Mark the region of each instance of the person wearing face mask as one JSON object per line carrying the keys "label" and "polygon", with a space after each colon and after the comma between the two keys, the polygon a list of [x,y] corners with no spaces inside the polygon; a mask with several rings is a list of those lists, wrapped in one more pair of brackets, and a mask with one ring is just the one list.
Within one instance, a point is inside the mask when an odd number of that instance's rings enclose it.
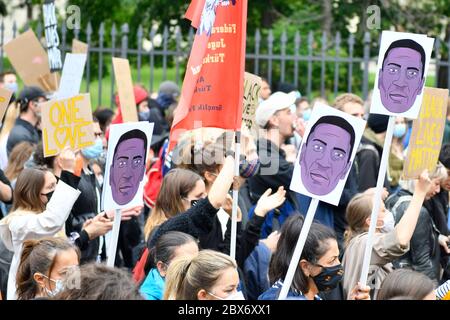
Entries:
{"label": "person wearing face mask", "polygon": [[402,142],[407,130],[407,126],[404,117],[396,117],[391,148],[389,156],[389,165],[387,173],[389,182],[390,182],[391,190],[396,191],[399,187],[399,181],[403,171],[403,166],[405,155],[403,146],[403,142]]}
{"label": "person wearing face mask", "polygon": [[[287,299],[313,300],[342,299],[341,288],[341,283],[344,272],[343,268],[339,260],[339,249],[334,232],[329,228],[321,224],[313,222],[311,226],[287,296]],[[302,229],[304,218],[299,214],[294,214],[287,219],[280,230],[281,235],[278,242],[276,250],[271,259],[269,271],[269,279],[272,284],[272,287],[259,296],[258,300],[277,300],[288,270],[295,247],[294,245],[297,241]],[[369,298],[369,288],[357,285],[355,285],[350,299],[362,300]],[[338,297],[331,293],[339,292]]]}
{"label": "person wearing face mask", "polygon": [[[440,234],[433,221],[432,214],[427,210],[426,202],[436,196],[440,189],[440,184],[442,180],[446,178],[447,174],[444,166],[438,165],[434,171],[428,176],[431,181],[424,196],[425,200],[421,207],[415,228],[410,240],[410,250],[393,262],[394,268],[402,268],[413,269],[426,275],[433,280],[439,281],[441,277],[440,256],[443,249],[440,247],[446,245],[446,241],[440,244]],[[415,199],[413,193],[417,184],[421,184],[420,180],[407,180],[409,181],[400,180],[401,189],[396,193],[389,196],[385,202],[386,208],[393,214],[396,224],[400,224],[403,216],[406,215],[406,210]]]}
{"label": "person wearing face mask", "polygon": [[157,242],[155,246],[151,251],[146,262],[146,269],[150,269],[145,280],[140,287],[140,291],[147,300],[161,300],[163,296],[165,284],[165,280],[168,268],[173,260],[185,256],[193,256],[197,255],[199,251],[197,241],[191,236],[182,232],[172,231],[162,236]]}
{"label": "person wearing face mask", "polygon": [[7,299],[12,300],[16,299],[16,274],[22,250],[22,245],[25,240],[54,236],[58,234],[62,229],[80,192],[78,186],[80,178],[73,174],[75,165],[75,155],[69,148],[65,148],[60,154],[61,163],[63,171],[58,182],[52,173],[44,169],[37,169],[31,168],[23,170],[17,179],[14,194],[13,206],[9,215],[0,221],[0,237],[7,248],[14,253],[9,272],[8,282]]}
{"label": "person wearing face mask", "polygon": [[64,290],[63,279],[68,268],[79,266],[80,253],[77,247],[72,244],[66,239],[53,237],[54,238],[45,238],[38,240],[24,240],[20,263],[17,275],[17,296],[18,300],[29,300],[37,298],[52,298]]}
{"label": "person wearing face mask", "polygon": [[20,115],[11,131],[8,138],[7,145],[7,150],[8,156],[16,144],[23,141],[28,141],[34,144],[38,143],[40,139],[40,134],[37,128],[37,126],[41,118],[41,104],[47,100],[45,92],[38,87],[25,87],[19,95],[17,103],[19,104]]}
{"label": "person wearing face mask", "polygon": [[15,98],[19,88],[18,87],[17,78],[14,72],[10,71],[7,71],[1,74],[0,75],[0,88],[3,88],[13,92],[10,102],[11,103],[15,101]]}
{"label": "person wearing face mask", "polygon": [[165,285],[164,300],[245,300],[242,292],[238,290],[239,286],[239,277],[236,262],[227,255],[211,250],[202,250],[195,256],[185,256],[172,261],[167,270]]}
{"label": "person wearing face mask", "polygon": [[[387,210],[382,201],[378,217],[370,265],[368,280],[368,284],[371,286],[373,295],[376,296],[380,285],[388,273],[393,271],[393,267],[392,262],[407,253],[410,248],[410,241],[416,227],[422,205],[431,183],[427,171],[423,172],[415,186],[414,194],[408,207],[405,207],[405,213],[395,226],[394,215]],[[355,285],[361,275],[361,271],[371,218],[371,214],[373,205],[374,189],[369,189],[366,192],[359,194],[352,198],[347,208],[346,215],[348,223],[348,228],[345,234],[345,250],[343,258],[344,274],[344,278],[343,285],[345,294],[349,296],[351,288]]]}

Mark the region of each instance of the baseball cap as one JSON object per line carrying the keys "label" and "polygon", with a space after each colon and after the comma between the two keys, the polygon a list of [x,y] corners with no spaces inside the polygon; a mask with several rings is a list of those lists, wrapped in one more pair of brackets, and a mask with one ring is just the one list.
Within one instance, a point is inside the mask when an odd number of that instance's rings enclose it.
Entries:
{"label": "baseball cap", "polygon": [[172,81],[165,81],[161,83],[159,89],[159,94],[163,94],[176,98],[179,96],[180,92],[179,86],[174,82]]}
{"label": "baseball cap", "polygon": [[45,92],[40,88],[35,86],[28,86],[23,88],[18,97],[18,100],[25,103],[36,99],[40,97],[47,98],[47,96]]}
{"label": "baseball cap", "polygon": [[295,103],[297,96],[295,92],[286,93],[280,92],[275,92],[266,100],[260,103],[256,110],[255,119],[257,124],[261,127],[265,127],[271,116],[273,116],[277,111],[285,109],[290,107]]}

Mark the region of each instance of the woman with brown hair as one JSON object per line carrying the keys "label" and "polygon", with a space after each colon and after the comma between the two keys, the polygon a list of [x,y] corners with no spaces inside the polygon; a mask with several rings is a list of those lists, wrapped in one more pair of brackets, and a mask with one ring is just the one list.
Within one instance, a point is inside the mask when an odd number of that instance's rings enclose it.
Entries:
{"label": "woman with brown hair", "polygon": [[381,284],[377,298],[377,300],[391,300],[397,297],[407,297],[413,300],[436,300],[435,285],[433,281],[425,275],[416,271],[405,269],[399,269],[389,274]]}
{"label": "woman with brown hair", "polygon": [[62,282],[68,268],[78,266],[80,257],[80,253],[77,247],[72,244],[67,240],[62,238],[45,238],[38,240],[24,240],[21,259],[16,278],[17,288],[17,296],[18,300],[28,300],[40,297],[53,297],[63,290]]}
{"label": "woman with brown hair", "polygon": [[205,184],[200,176],[196,173],[192,171],[184,169],[173,169],[167,173],[163,180],[160,191],[156,200],[155,206],[147,220],[144,230],[145,239],[147,240],[152,232],[156,227],[160,225],[168,219],[176,215],[189,209],[192,204],[206,196],[205,188]]}
{"label": "woman with brown hair", "polygon": [[20,173],[23,171],[25,164],[30,158],[35,148],[34,145],[27,141],[23,141],[15,146],[12,150],[9,156],[10,162],[9,160],[8,165],[5,170],[5,174],[11,183],[14,189],[16,180]]}
{"label": "woman with brown hair", "polygon": [[[395,220],[393,214],[386,209],[382,200],[378,217],[371,258],[368,282],[372,288],[375,288],[374,295],[376,296],[378,287],[388,273],[393,272],[393,267],[392,262],[402,256],[410,250],[410,242],[416,227],[424,200],[431,185],[431,181],[426,170],[424,171],[415,185],[414,195],[401,220],[395,226]],[[349,295],[351,290],[358,280],[361,274],[364,254],[368,237],[368,232],[371,220],[371,215],[373,203],[373,190],[357,195],[350,201],[346,211],[346,217],[349,227],[345,234],[346,246],[343,258],[344,276],[343,282],[344,294]]]}
{"label": "woman with brown hair", "polygon": [[54,236],[62,229],[75,201],[76,201],[80,193],[78,189],[79,178],[73,174],[75,163],[75,155],[70,149],[66,148],[61,152],[60,157],[63,164],[63,171],[58,182],[53,174],[46,170],[38,169],[24,169],[17,179],[12,210],[10,214],[0,221],[0,235],[6,247],[14,253],[9,272],[7,298],[11,300],[16,298],[16,274],[22,249],[22,245],[25,240],[32,239],[39,239],[45,237]]}

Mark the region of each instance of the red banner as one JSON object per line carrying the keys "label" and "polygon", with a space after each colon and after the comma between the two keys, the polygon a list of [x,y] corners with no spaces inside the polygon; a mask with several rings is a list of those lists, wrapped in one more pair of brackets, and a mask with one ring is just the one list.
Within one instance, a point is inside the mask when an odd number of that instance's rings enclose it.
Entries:
{"label": "red banner", "polygon": [[174,121],[171,129],[169,150],[172,150],[178,141],[178,137],[186,131],[203,127],[216,127],[226,129],[237,130],[241,128],[242,114],[243,84],[244,78],[247,5],[247,0],[193,0],[188,9],[186,16],[197,29],[183,84],[180,100],[177,108],[174,113]]}

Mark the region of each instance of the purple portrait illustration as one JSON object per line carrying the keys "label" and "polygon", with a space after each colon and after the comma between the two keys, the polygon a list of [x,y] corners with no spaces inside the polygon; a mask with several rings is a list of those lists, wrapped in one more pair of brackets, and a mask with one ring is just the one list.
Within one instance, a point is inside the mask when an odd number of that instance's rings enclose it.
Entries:
{"label": "purple portrait illustration", "polygon": [[345,179],[347,174],[351,167],[351,157],[355,142],[355,133],[354,129],[350,123],[342,117],[329,115],[331,116],[323,116],[316,121],[312,127],[306,141],[302,146],[299,159],[301,170],[301,180],[303,185],[307,191],[314,195],[321,196],[328,194],[335,189],[340,180]]}
{"label": "purple portrait illustration", "polygon": [[111,193],[115,202],[120,205],[124,205],[132,201],[136,194],[145,172],[146,155],[147,147],[147,138],[144,132],[138,129],[134,129],[123,134],[119,139],[115,147],[112,161],[110,169],[109,183],[111,187]]}
{"label": "purple portrait illustration", "polygon": [[425,80],[424,76],[426,59],[424,48],[414,40],[408,39],[401,39],[391,43],[385,53],[381,68],[379,71],[378,84],[382,105],[389,111],[395,113],[403,113],[409,110],[415,103],[417,96],[421,95]]}

